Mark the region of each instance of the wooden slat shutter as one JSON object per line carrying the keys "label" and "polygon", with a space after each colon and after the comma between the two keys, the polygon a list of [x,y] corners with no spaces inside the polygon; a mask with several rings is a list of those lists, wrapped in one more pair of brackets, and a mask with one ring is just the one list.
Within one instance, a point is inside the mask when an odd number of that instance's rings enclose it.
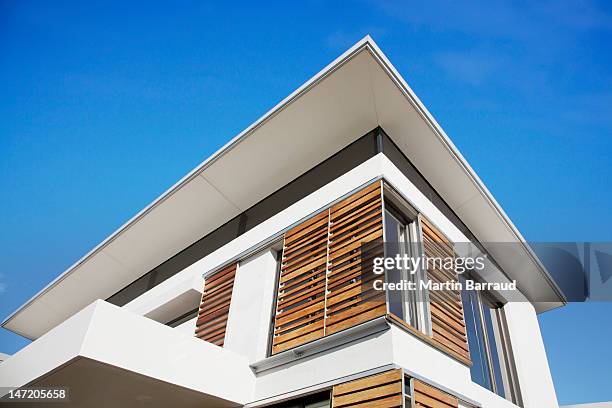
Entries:
{"label": "wooden slat shutter", "polygon": [[[432,335],[435,342],[469,360],[470,358],[460,291],[446,290],[444,291],[429,291],[432,329]],[[424,249],[427,257],[444,258],[456,256],[453,244],[425,218],[421,216],[421,221]],[[455,272],[435,268],[430,265],[427,272],[432,282],[457,282],[457,276]]]}
{"label": "wooden slat shutter", "polygon": [[418,407],[431,408],[458,408],[458,400],[457,398],[421,381],[412,378],[412,387],[414,391],[412,398],[413,400],[413,407],[420,408]]}
{"label": "wooden slat shutter", "polygon": [[277,300],[277,311],[274,325],[273,354],[324,336],[324,317],[327,261],[328,223],[329,213],[325,211],[285,233],[283,252],[283,261],[281,267]]}
{"label": "wooden slat shutter", "polygon": [[382,237],[383,233],[382,218],[382,200],[380,183],[375,183],[369,187],[334,205],[330,210],[330,228],[329,263],[327,304],[326,334],[331,334],[363,322],[386,314],[386,300],[384,291],[374,291],[371,281],[382,278],[372,273],[371,261],[373,257],[383,255]]}
{"label": "wooden slat shutter", "polygon": [[403,406],[402,377],[402,370],[396,369],[379,374],[344,383],[333,387],[332,394],[332,408],[394,408]]}
{"label": "wooden slat shutter", "polygon": [[[365,290],[366,282],[361,282],[363,266],[374,257],[382,254],[382,207],[381,182],[376,182],[290,230],[284,235],[283,255],[277,297],[272,354],[277,353],[314,340],[387,313],[384,293]],[[374,274],[364,273],[369,278]]]}
{"label": "wooden slat shutter", "polygon": [[205,280],[204,290],[197,318],[195,336],[201,339],[220,346],[224,344],[227,322],[231,300],[237,264],[232,264],[215,274]]}

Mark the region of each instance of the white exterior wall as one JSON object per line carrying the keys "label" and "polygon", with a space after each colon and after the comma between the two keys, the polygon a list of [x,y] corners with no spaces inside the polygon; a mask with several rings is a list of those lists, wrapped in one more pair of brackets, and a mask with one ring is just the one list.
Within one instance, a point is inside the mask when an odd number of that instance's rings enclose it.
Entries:
{"label": "white exterior wall", "polygon": [[272,309],[275,293],[275,282],[277,267],[274,251],[268,249],[240,262],[236,272],[224,344],[224,348],[246,356],[251,363],[266,358]]}
{"label": "white exterior wall", "polygon": [[[40,338],[24,347],[0,365],[0,387],[12,387],[21,386],[68,362],[77,355],[87,332],[87,328],[95,310],[95,305],[91,304],[52,329]],[[53,349],[53,353],[48,352]]]}
{"label": "white exterior wall", "polygon": [[196,325],[197,317],[194,317],[194,318],[187,321],[175,327],[175,330],[179,331],[187,335],[193,336]]}
{"label": "white exterior wall", "polygon": [[527,302],[513,302],[505,305],[504,309],[506,317],[510,339],[513,349],[516,367],[517,367],[519,384],[522,394],[525,407],[559,407],[541,333],[536,313],[532,305]]}
{"label": "white exterior wall", "polygon": [[302,389],[326,383],[331,381],[391,364],[393,360],[391,331],[386,331],[346,345],[266,371],[257,375],[255,401]]}
{"label": "white exterior wall", "polygon": [[[509,408],[516,407],[513,403],[471,381],[470,368],[466,366],[397,327],[392,327],[393,339],[393,362],[404,368],[407,374],[424,379],[442,387],[454,394],[470,402],[478,402],[483,408]],[[546,406],[533,406],[525,405],[525,408],[543,408]]]}
{"label": "white exterior wall", "polygon": [[161,284],[154,287],[132,300],[122,307],[132,312],[152,318],[153,320],[160,321],[157,317],[164,314],[165,309],[172,309],[174,304],[178,299],[185,298],[201,298],[201,293],[203,289],[203,280],[200,275],[191,273],[185,273],[188,268],[183,271],[169,278]]}
{"label": "white exterior wall", "polygon": [[[393,364],[403,367],[410,373],[443,386],[452,391],[479,403],[484,407],[510,408],[514,405],[471,381],[469,368],[395,326],[389,331],[313,356],[302,359],[258,374],[252,396],[255,401],[276,396],[319,385],[343,377]],[[379,154],[294,204],[127,304],[124,308],[137,314],[146,315],[190,291],[201,290],[204,274],[240,257],[262,243],[269,242],[281,232],[376,178],[383,177],[401,194],[453,241],[468,241],[465,237],[383,154]],[[226,334],[225,350],[238,359],[241,355],[246,365],[265,358],[275,289],[276,262],[272,251],[265,250],[241,261],[237,269]],[[515,355],[519,380],[525,408],[557,408],[556,399],[534,308],[528,303],[513,303],[506,307],[510,335]],[[127,338],[117,337],[111,348],[126,348],[125,352],[97,356],[112,361],[119,366],[132,359],[128,349],[138,347]],[[193,320],[173,329],[190,335],[189,324],[194,331]],[[149,368],[146,361],[134,361],[145,373]],[[103,344],[96,344],[97,353],[103,353]],[[236,399],[243,400],[246,396],[243,391]],[[217,365],[207,372],[214,376]],[[105,336],[100,332],[100,343]],[[180,372],[180,366],[173,367]]]}

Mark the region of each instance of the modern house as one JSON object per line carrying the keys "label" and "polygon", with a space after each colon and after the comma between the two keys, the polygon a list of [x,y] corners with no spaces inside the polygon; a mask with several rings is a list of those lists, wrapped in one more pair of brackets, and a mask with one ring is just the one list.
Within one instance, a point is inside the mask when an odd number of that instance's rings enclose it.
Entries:
{"label": "modern house", "polygon": [[[0,387],[61,386],[69,388],[70,406],[79,407],[412,407],[559,408],[536,315],[565,304],[564,296],[516,228],[446,134],[374,42],[365,37],[159,197],[2,322],[3,327],[34,341],[0,364]],[[371,271],[376,259],[402,254],[458,259],[464,247],[485,259],[484,266],[460,274],[423,263],[412,271],[391,267],[379,275]],[[475,282],[517,283],[517,290],[393,290],[388,283],[418,278],[440,283],[465,281],[468,276]]]}

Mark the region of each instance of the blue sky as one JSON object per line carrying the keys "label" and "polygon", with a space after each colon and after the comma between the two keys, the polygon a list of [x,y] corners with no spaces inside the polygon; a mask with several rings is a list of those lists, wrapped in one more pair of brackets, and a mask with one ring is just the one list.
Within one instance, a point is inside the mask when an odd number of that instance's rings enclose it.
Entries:
{"label": "blue sky", "polygon": [[[371,34],[451,137],[529,241],[612,241],[612,220],[610,215],[612,156],[612,7],[592,1],[544,2],[433,1],[425,2],[362,1],[353,3],[313,1],[258,4],[187,2],[97,3],[22,1],[0,1],[0,315],[6,316],[87,251],[219,147],[366,34]],[[560,403],[612,400],[612,351],[605,339],[612,338],[612,307],[611,303],[575,304],[539,316]],[[0,329],[0,351],[14,353],[27,341]]]}

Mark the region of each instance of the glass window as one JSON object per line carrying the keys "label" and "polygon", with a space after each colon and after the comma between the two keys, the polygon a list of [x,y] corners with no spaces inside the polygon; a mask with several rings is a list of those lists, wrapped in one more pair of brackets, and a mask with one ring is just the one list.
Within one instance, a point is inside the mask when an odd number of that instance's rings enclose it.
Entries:
{"label": "glass window", "polygon": [[490,361],[495,387],[495,392],[499,395],[505,398],[506,397],[505,393],[500,361],[499,351],[497,346],[498,342],[495,336],[493,321],[495,309],[483,303],[483,316],[485,324],[485,329],[487,336],[487,343],[490,349]]}
{"label": "glass window", "polygon": [[[405,251],[403,243],[405,232],[405,227],[388,209],[385,213],[385,233],[386,257],[389,258],[400,255]],[[410,319],[406,317],[406,308],[404,305],[404,297],[401,291],[391,290],[387,293],[389,308],[389,312],[411,323]],[[386,270],[386,278],[388,283],[400,283],[403,278],[403,271],[392,268]]]}
{"label": "glass window", "polygon": [[[490,366],[485,345],[484,328],[482,322],[482,316],[477,292],[465,290],[462,293],[462,300],[468,340],[470,355],[472,361],[471,372],[471,376],[473,381],[490,390],[493,390],[490,374]],[[461,278],[462,282],[465,279]]]}
{"label": "glass window", "polygon": [[[511,358],[511,351],[503,316],[503,310],[497,307],[480,292],[463,289],[462,298],[470,355],[472,361],[471,376],[473,381],[518,405],[522,404],[516,378],[516,373]],[[465,284],[465,277],[461,276],[460,280]]]}
{"label": "glass window", "polygon": [[[387,290],[389,312],[395,315],[417,329],[427,332],[426,318],[427,314],[426,305],[426,294],[419,287],[418,282],[423,279],[425,273],[423,267],[412,271],[410,267],[403,265],[399,269],[395,267],[386,270],[386,276],[387,282],[392,283],[412,282],[415,290]],[[400,257],[419,258],[418,244],[417,221],[406,218],[398,211],[387,204],[385,211],[385,257],[390,258]]]}
{"label": "glass window", "polygon": [[405,377],[404,380],[404,393],[403,391],[404,397],[404,407],[412,407],[412,398],[411,381],[412,381],[410,377]]}

